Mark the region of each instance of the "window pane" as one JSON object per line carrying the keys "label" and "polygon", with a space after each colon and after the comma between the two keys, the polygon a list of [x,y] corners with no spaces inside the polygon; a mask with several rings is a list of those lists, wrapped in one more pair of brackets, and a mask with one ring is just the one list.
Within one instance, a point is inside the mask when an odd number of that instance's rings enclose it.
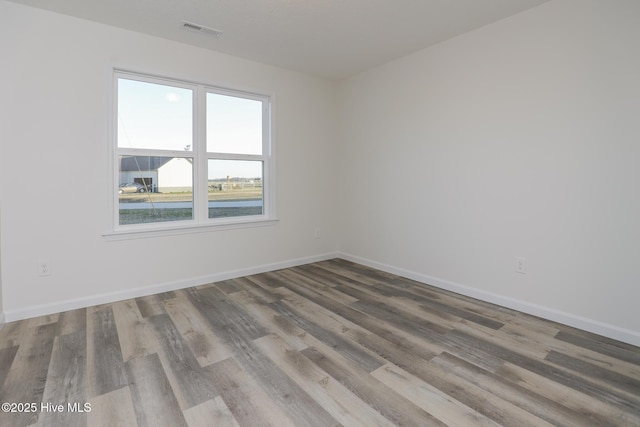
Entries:
{"label": "window pane", "polygon": [[119,209],[119,225],[188,220],[193,219],[193,175],[192,158],[184,158],[149,156],[118,156],[120,186],[118,187]]}
{"label": "window pane", "polygon": [[207,138],[207,152],[262,155],[262,102],[255,100],[217,94],[208,93],[206,107],[207,127],[206,132]]}
{"label": "window pane", "polygon": [[192,91],[188,89],[118,78],[118,127],[117,132],[119,148],[165,149],[172,150],[191,150],[192,139]]}
{"label": "window pane", "polygon": [[208,164],[209,189],[208,194],[209,218],[229,217],[255,215],[263,215],[263,161],[215,160],[209,159]]}

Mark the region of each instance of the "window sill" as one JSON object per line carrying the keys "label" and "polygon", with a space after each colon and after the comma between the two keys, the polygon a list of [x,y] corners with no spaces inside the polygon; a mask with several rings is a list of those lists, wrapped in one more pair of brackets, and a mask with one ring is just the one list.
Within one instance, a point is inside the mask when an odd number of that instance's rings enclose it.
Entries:
{"label": "window sill", "polygon": [[179,235],[209,232],[224,230],[249,228],[275,225],[279,219],[251,219],[249,220],[217,223],[213,224],[183,225],[179,225],[169,228],[162,228],[134,227],[102,233],[102,237],[108,241],[113,241],[137,239],[161,237]]}

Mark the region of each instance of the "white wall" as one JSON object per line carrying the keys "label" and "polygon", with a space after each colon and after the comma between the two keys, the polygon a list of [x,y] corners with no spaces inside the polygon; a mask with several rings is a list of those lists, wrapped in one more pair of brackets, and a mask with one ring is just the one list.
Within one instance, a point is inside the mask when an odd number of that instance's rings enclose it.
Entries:
{"label": "white wall", "polygon": [[[352,259],[405,274],[445,287],[640,344],[640,115],[640,2],[633,0],[556,0],[343,81],[341,88],[343,111],[341,117],[342,144],[340,150],[344,211],[341,250]],[[514,273],[515,257],[526,257],[527,275]]]}
{"label": "white wall", "polygon": [[[5,321],[5,317],[4,310],[2,302],[2,202],[0,199],[0,330],[3,326]],[[2,149],[0,145],[0,160],[2,157]],[[2,193],[2,185],[0,182],[0,196]]]}
{"label": "white wall", "polygon": [[[336,217],[332,204],[334,184],[326,166],[335,160],[336,108],[335,85],[323,80],[160,39],[19,5],[0,0],[0,95],[1,144],[0,177],[2,185],[2,281],[5,312],[8,320],[79,306],[156,289],[182,286],[248,271],[316,259],[336,251]],[[270,226],[134,240],[110,241],[101,236],[109,229],[110,212],[108,198],[112,191],[109,166],[111,81],[113,67],[202,82],[275,93],[275,114],[278,224]],[[50,262],[53,275],[41,278],[35,270],[39,259]],[[321,239],[314,239],[314,229],[321,229]]]}
{"label": "white wall", "polygon": [[[102,25],[0,1],[0,94],[0,198],[2,202],[0,272],[4,310],[9,320],[309,260],[332,254],[338,247],[346,257],[461,292],[640,344],[640,275],[637,265],[640,256],[639,127],[640,105],[639,3],[634,0],[557,0],[351,78],[339,85],[304,75]],[[111,71],[114,67],[276,93],[276,115],[278,224],[274,226],[112,242],[101,237],[109,225],[109,129]],[[40,259],[50,261],[53,275],[39,278],[35,266]],[[527,275],[514,273],[514,256],[526,257]],[[312,238],[316,227],[321,230],[321,239]]]}

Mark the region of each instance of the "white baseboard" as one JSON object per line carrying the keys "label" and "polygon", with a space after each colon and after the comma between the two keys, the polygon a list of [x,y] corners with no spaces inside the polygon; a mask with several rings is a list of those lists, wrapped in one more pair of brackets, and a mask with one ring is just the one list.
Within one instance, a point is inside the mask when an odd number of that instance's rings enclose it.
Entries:
{"label": "white baseboard", "polygon": [[56,302],[49,304],[33,306],[17,310],[9,310],[2,314],[1,320],[13,321],[51,314],[129,299],[201,285],[249,275],[267,272],[325,260],[338,257],[338,253],[328,253],[320,255],[300,258],[274,263],[240,269],[225,271],[208,275],[132,289],[69,300]]}
{"label": "white baseboard", "polygon": [[439,288],[529,314],[560,323],[640,347],[640,332],[619,327],[558,310],[503,296],[438,278],[395,267],[356,256],[339,252],[338,257],[350,261],[404,277]]}
{"label": "white baseboard", "polygon": [[484,291],[446,280],[403,269],[345,253],[332,252],[315,256],[305,257],[240,269],[225,271],[204,276],[164,283],[122,291],[63,301],[16,310],[10,310],[0,313],[0,327],[8,322],[98,305],[201,285],[224,280],[312,263],[338,257],[446,290],[560,323],[640,347],[640,332],[619,327],[550,308]]}

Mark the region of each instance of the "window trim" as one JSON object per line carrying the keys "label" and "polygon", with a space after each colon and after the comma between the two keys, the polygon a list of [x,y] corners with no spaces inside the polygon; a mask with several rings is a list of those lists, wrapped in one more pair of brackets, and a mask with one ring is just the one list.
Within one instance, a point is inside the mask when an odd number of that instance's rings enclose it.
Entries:
{"label": "window trim", "polygon": [[[264,91],[247,90],[214,84],[189,81],[118,69],[113,69],[111,90],[112,108],[109,166],[111,176],[109,181],[110,207],[111,212],[109,230],[101,235],[114,239],[158,236],[270,225],[277,222],[275,200],[275,181],[274,113],[275,95]],[[120,225],[118,189],[120,175],[118,157],[122,155],[167,156],[193,159],[193,215],[191,220],[167,221]],[[185,151],[154,149],[124,148],[118,146],[118,82],[119,78],[188,89],[193,93],[192,104],[192,151]],[[254,100],[262,102],[262,155],[248,154],[207,152],[206,137],[206,99],[208,93],[212,93]],[[208,185],[202,183],[208,183],[207,164],[210,159],[251,160],[263,162],[262,190],[262,214],[231,217],[208,218]]]}

